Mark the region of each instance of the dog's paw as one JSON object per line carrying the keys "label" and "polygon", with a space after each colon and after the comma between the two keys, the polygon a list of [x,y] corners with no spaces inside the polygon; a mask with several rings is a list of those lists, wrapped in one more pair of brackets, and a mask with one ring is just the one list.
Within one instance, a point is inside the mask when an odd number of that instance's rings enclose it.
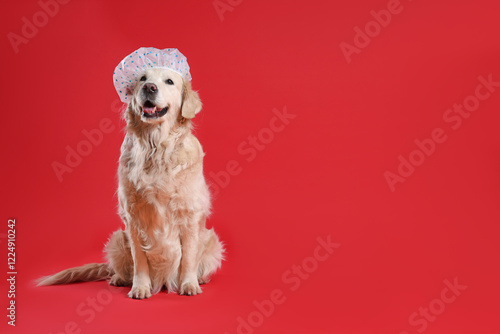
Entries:
{"label": "dog's paw", "polygon": [[118,274],[114,274],[111,278],[109,282],[109,285],[114,286],[121,287],[125,286],[129,286],[130,284],[121,278]]}
{"label": "dog's paw", "polygon": [[202,293],[202,291],[197,281],[195,283],[191,282],[186,282],[182,283],[179,294],[183,295],[191,296],[196,295]]}
{"label": "dog's paw", "polygon": [[133,285],[130,292],[129,291],[128,296],[129,298],[138,299],[144,299],[149,298],[152,296],[151,292],[151,288],[147,285],[137,286],[139,285]]}

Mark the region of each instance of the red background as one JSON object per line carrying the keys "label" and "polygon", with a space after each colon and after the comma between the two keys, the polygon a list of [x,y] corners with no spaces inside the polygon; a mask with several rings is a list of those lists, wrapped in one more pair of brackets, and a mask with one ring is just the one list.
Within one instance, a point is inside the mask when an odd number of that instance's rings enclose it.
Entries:
{"label": "red background", "polygon": [[[281,289],[287,299],[253,331],[257,333],[418,333],[423,327],[410,324],[409,317],[421,307],[437,306],[446,278],[468,288],[426,327],[425,333],[499,333],[499,255],[500,139],[498,133],[500,90],[493,93],[454,131],[442,118],[446,110],[475,92],[480,75],[500,82],[498,1],[401,1],[403,10],[348,63],[340,48],[340,42],[353,43],[355,30],[373,20],[370,12],[387,8],[388,1],[232,1],[232,9],[219,18],[212,1],[72,1],[59,7],[59,12],[15,53],[6,34],[21,34],[24,16],[30,21],[42,9],[36,1],[2,2],[1,7],[2,192],[1,255],[6,263],[7,218],[17,218],[17,327],[6,326],[7,287],[3,278],[1,288],[1,332],[26,333],[64,333],[65,326],[76,326],[81,333],[136,333],[142,330],[155,333],[237,333],[239,315],[245,319],[256,310],[252,302],[266,300],[274,289]],[[213,199],[214,212],[209,221],[227,245],[227,261],[199,297],[186,297],[162,293],[146,301],[129,300],[123,291],[100,282],[37,288],[32,280],[68,267],[102,261],[102,248],[111,232],[123,226],[116,212],[116,171],[124,124],[110,105],[118,98],[112,83],[112,72],[121,59],[141,46],[176,47],[188,57],[194,85],[205,105],[196,119],[196,134],[206,150],[205,175],[223,171],[230,160],[238,161],[241,171]],[[397,173],[399,154],[406,158],[417,148],[413,140],[429,138],[434,128],[442,128],[448,137],[393,193],[383,176],[386,171]],[[104,118],[110,119],[115,127],[60,183],[52,167],[54,161],[65,163],[67,145],[74,149],[85,139],[82,131],[95,129]],[[340,247],[292,291],[282,275],[314,254],[318,237],[330,236]],[[268,128],[275,109],[296,115],[251,162],[238,152],[238,146]],[[100,312],[79,314],[78,308],[90,298],[112,295],[112,301],[97,305]]]}

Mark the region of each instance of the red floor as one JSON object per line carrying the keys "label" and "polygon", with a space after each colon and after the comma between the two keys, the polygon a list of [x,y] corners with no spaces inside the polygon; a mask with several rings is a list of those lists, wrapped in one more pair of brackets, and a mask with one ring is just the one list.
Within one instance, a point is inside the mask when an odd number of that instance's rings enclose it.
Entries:
{"label": "red floor", "polygon": [[[248,1],[232,0],[186,1],[74,1],[56,6],[54,0],[2,2],[0,67],[2,107],[2,220],[0,240],[4,277],[8,276],[8,218],[15,218],[15,298],[10,298],[6,278],[1,283],[1,333],[224,333],[447,334],[500,334],[499,308],[500,135],[500,84],[499,3],[495,1]],[[111,73],[121,59],[140,46],[176,47],[188,57],[194,86],[204,102],[204,109],[196,118],[196,133],[206,151],[205,172],[214,193],[214,212],[209,221],[227,245],[227,261],[199,297],[186,297],[162,293],[142,302],[126,298],[127,289],[111,288],[104,282],[37,288],[32,280],[68,267],[102,261],[101,250],[111,232],[122,227],[116,212],[116,169],[123,132]],[[16,302],[15,328],[7,324],[10,300]],[[100,132],[103,138],[90,143],[85,134]]]}

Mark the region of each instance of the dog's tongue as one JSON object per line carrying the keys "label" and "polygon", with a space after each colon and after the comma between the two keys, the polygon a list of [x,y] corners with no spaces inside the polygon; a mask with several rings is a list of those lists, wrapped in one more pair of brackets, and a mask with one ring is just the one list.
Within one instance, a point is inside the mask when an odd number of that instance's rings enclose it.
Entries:
{"label": "dog's tongue", "polygon": [[151,107],[147,106],[143,106],[143,111],[148,114],[151,114],[155,113],[156,107],[154,106]]}

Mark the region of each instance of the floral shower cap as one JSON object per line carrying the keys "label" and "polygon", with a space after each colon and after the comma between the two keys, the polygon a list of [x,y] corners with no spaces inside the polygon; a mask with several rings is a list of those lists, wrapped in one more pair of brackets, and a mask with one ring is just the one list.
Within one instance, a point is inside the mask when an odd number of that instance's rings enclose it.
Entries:
{"label": "floral shower cap", "polygon": [[175,48],[168,48],[162,50],[150,47],[148,48],[142,47],[130,54],[121,61],[115,69],[113,76],[113,80],[115,88],[122,102],[126,103],[130,103],[130,91],[141,76],[143,71],[152,68],[167,68],[181,75],[186,81],[191,81],[190,69],[185,56]]}

